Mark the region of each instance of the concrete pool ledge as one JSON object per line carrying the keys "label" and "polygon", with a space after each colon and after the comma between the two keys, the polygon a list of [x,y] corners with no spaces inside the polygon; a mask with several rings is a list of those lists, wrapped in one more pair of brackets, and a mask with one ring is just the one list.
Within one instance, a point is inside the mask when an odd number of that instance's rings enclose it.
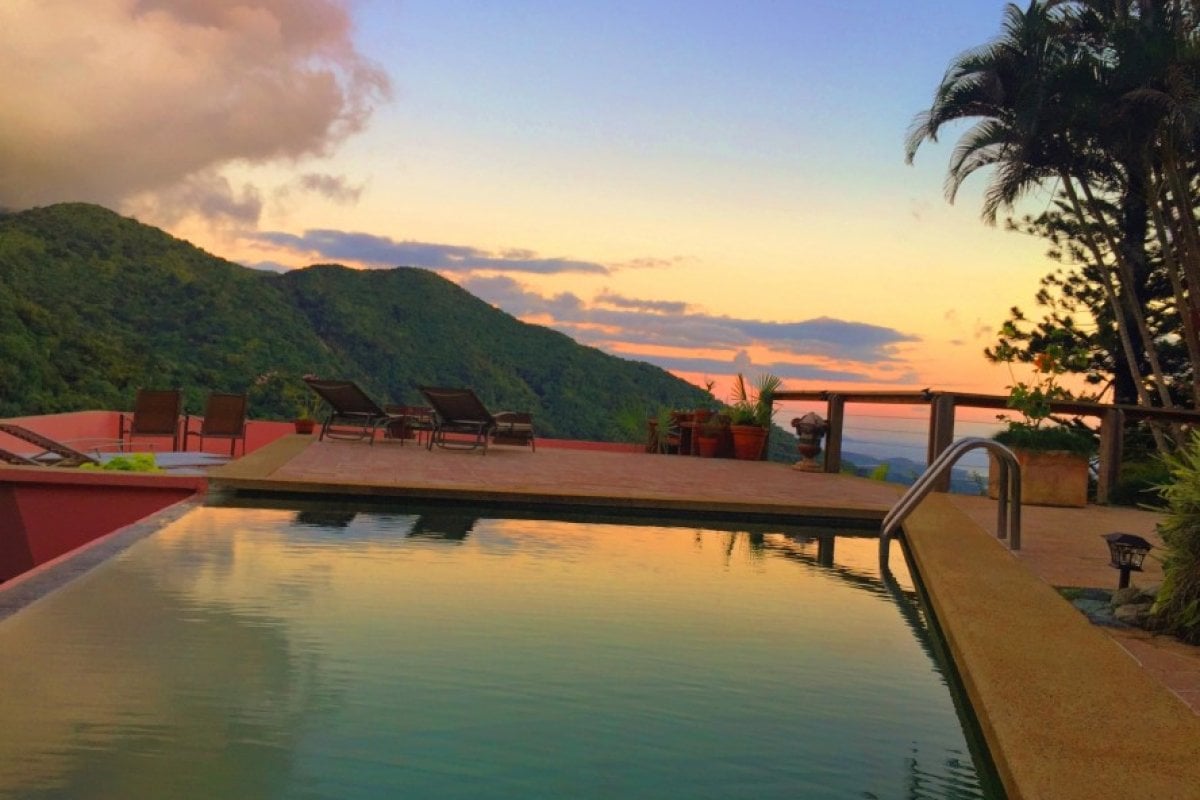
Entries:
{"label": "concrete pool ledge", "polygon": [[1059,800],[1133,797],[1194,798],[1200,783],[1200,718],[1159,682],[1151,679],[1116,641],[1091,624],[1050,586],[1033,576],[995,537],[942,496],[927,497],[904,525],[907,546],[1009,797]]}

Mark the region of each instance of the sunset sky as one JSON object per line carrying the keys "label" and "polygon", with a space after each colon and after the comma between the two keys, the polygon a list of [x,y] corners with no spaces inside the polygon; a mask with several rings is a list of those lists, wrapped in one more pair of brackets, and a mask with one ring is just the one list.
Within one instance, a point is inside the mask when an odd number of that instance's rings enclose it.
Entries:
{"label": "sunset sky", "polygon": [[[869,0],[564,2],[425,0],[7,0],[0,7],[0,67],[6,77],[0,109],[0,206],[18,209],[64,201],[100,202],[247,266],[282,269],[332,262],[369,268],[407,265],[431,268],[523,320],[545,324],[612,353],[656,363],[696,383],[736,373],[776,372],[789,388],[932,388],[998,392],[1013,380],[1006,369],[987,364],[981,354],[1014,303],[1031,311],[1038,278],[1052,268],[1042,242],[979,221],[984,176],[973,177],[952,207],[943,199],[942,182],[957,130],[904,164],[903,137],[915,114],[926,108],[950,58],[997,35],[1004,3],[994,0],[915,3]],[[1028,209],[1045,208],[1047,196],[1033,196]]]}

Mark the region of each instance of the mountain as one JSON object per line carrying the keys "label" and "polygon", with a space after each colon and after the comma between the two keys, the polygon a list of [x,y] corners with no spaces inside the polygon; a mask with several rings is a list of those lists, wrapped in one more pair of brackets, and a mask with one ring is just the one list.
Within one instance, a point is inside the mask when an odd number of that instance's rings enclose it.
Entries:
{"label": "mountain", "polygon": [[[883,457],[848,451],[842,451],[842,471],[862,477],[870,477],[907,486],[912,485],[926,470],[927,464],[903,457]],[[987,469],[986,464],[980,468],[952,467],[951,472],[950,491],[954,493],[973,495],[980,495],[986,493]]]}
{"label": "mountain", "polygon": [[0,216],[0,416],[130,407],[138,387],[181,387],[188,411],[198,413],[209,391],[248,392],[253,417],[290,419],[307,390],[299,380],[305,374],[353,379],[380,402],[418,403],[417,385],[471,386],[489,407],[532,411],[541,435],[614,441],[639,435],[622,429],[621,418],[642,419],[659,406],[690,408],[712,400],[705,392],[647,363],[618,358],[577,343],[561,333],[519,321],[432,272],[414,268],[363,271],[327,264],[281,274],[252,270],[207,253],[160,230],[91,204],[63,204]]}

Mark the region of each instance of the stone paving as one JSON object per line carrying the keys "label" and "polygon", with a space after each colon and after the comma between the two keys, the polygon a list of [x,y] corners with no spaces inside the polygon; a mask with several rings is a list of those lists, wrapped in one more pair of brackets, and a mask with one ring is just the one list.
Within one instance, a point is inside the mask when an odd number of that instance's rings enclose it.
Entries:
{"label": "stone paving", "polygon": [[[1109,564],[1107,547],[1100,537],[1113,531],[1138,534],[1156,545],[1144,562],[1144,572],[1132,574],[1131,584],[1143,586],[1158,584],[1162,578],[1161,562],[1162,541],[1156,530],[1159,514],[1131,508],[1090,506],[1082,509],[1024,507],[1022,549],[1013,555],[1033,574],[1053,587],[1085,587],[1116,589],[1118,574]],[[1104,627],[1104,631],[1118,642],[1146,673],[1160,681],[1196,713],[1200,715],[1200,647],[1187,645],[1171,637],[1154,635],[1132,628]],[[996,503],[985,498],[954,495],[953,504],[992,533],[996,530]]]}

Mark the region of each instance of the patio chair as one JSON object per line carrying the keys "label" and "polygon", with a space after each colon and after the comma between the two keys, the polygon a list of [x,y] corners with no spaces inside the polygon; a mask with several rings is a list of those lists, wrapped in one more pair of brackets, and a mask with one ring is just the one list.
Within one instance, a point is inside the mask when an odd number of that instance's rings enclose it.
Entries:
{"label": "patio chair", "polygon": [[200,440],[200,450],[203,451],[205,438],[230,439],[230,458],[235,456],[237,443],[240,439],[245,456],[247,398],[246,394],[212,393],[208,397],[199,430],[194,432],[190,428],[190,419],[184,423],[184,451],[188,450],[190,436],[198,436]]}
{"label": "patio chair", "polygon": [[[521,412],[502,412],[492,415],[471,389],[455,388],[421,387],[420,391],[434,410],[434,425],[427,446],[430,451],[435,444],[442,448],[471,450],[481,448],[486,455],[489,440],[497,444],[531,445],[531,449],[536,449],[531,415]],[[474,437],[469,439],[447,438],[451,434]]]}
{"label": "patio chair", "polygon": [[305,383],[330,406],[330,410],[322,425],[319,439],[352,440],[360,441],[366,437],[373,444],[377,430],[402,418],[388,413],[372,399],[353,381],[304,378]]}
{"label": "patio chair", "polygon": [[32,456],[23,456],[4,450],[0,458],[10,464],[74,467],[87,463],[98,463],[98,459],[37,432],[13,423],[0,423],[0,431],[16,438],[23,440],[41,448],[41,452]]}
{"label": "patio chair", "polygon": [[126,448],[134,437],[171,437],[171,452],[178,452],[180,443],[180,419],[182,412],[182,393],[179,389],[161,390],[139,389],[136,395],[133,414],[129,416],[121,414],[119,420],[119,437],[122,449]]}

